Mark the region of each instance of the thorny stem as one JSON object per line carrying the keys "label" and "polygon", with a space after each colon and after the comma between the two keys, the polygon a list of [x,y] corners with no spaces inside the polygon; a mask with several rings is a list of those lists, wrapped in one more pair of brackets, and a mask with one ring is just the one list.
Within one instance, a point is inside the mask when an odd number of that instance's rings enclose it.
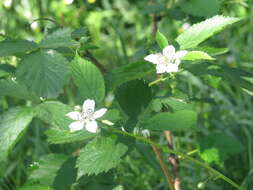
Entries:
{"label": "thorny stem", "polygon": [[[170,154],[168,158],[168,159],[170,162],[172,166],[174,179],[173,182],[175,190],[181,190],[180,184],[179,169],[179,161],[178,157],[174,154]],[[168,148],[172,149],[174,148],[173,141],[173,135],[171,131],[165,131],[164,134],[168,143]]]}
{"label": "thorny stem", "polygon": [[161,145],[151,140],[141,136],[138,136],[128,132],[119,130],[120,129],[110,128],[116,133],[118,133],[124,135],[130,136],[147,144],[155,146],[163,151],[163,152],[168,153],[175,154],[181,158],[181,159],[185,159],[194,163],[206,169],[217,176],[219,178],[225,181],[238,190],[245,190],[242,188],[235,182],[221,173],[215,169],[209,166],[209,165],[189,156],[188,155],[175,150],[173,150],[169,148],[166,146]]}
{"label": "thorny stem", "polygon": [[154,145],[151,145],[152,148],[157,158],[157,160],[158,160],[161,167],[166,178],[167,182],[168,183],[171,190],[177,190],[174,187],[173,178],[170,174],[165,163],[164,162],[159,149]]}

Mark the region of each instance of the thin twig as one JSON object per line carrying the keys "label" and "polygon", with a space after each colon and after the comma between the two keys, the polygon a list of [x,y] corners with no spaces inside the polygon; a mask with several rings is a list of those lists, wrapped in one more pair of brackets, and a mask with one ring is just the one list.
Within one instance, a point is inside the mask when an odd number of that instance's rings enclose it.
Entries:
{"label": "thin twig", "polygon": [[[174,154],[170,154],[168,158],[171,164],[173,169],[172,168],[174,179],[174,186],[175,190],[181,190],[180,182],[179,171],[179,161],[178,157]],[[173,150],[174,149],[173,142],[173,135],[171,131],[165,131],[164,134],[166,138],[168,147],[169,148]]]}
{"label": "thin twig", "polygon": [[153,150],[154,154],[155,153],[157,160],[158,160],[164,174],[166,178],[168,184],[171,190],[177,190],[174,187],[173,177],[170,174],[165,163],[164,162],[159,149],[154,145],[151,144],[151,146]]}

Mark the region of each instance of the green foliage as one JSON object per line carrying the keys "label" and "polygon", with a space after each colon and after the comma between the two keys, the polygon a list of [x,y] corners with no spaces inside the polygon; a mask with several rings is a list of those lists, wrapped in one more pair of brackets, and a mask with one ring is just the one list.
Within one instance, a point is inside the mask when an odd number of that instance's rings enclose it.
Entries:
{"label": "green foliage", "polygon": [[200,154],[201,158],[207,162],[211,163],[222,164],[229,158],[243,151],[243,145],[236,139],[234,137],[228,136],[224,134],[219,133],[221,134],[216,133],[218,134],[213,134],[199,139],[200,149]]}
{"label": "green foliage", "polygon": [[179,110],[181,111],[177,111],[174,113],[170,113],[166,112],[162,113],[159,113],[148,119],[142,124],[143,128],[151,129],[156,130],[162,131],[166,130],[175,131],[182,131],[189,130],[196,126],[197,117],[197,113],[193,111],[189,110]]}
{"label": "green foliage", "polygon": [[127,146],[119,142],[117,142],[117,139],[113,137],[100,137],[95,139],[88,144],[81,150],[80,155],[80,156],[77,161],[78,172],[78,176],[80,177],[85,174],[91,175],[92,174],[98,174],[102,172],[105,172],[115,167],[120,163],[121,159],[121,157],[125,154],[127,150]]}
{"label": "green foliage", "polygon": [[95,65],[88,61],[83,59],[77,55],[76,55],[74,59],[71,64],[72,68],[72,75],[75,83],[78,88],[82,98],[85,99],[95,99],[96,101],[97,102],[101,102],[103,100],[105,93],[105,88],[104,79],[101,73]]}
{"label": "green foliage", "polygon": [[208,0],[204,1],[200,0],[188,0],[190,1],[185,1],[180,5],[183,11],[194,16],[207,17],[213,16],[218,14],[221,6],[221,4],[223,0]]}
{"label": "green foliage", "polygon": [[29,54],[23,58],[21,65],[17,69],[16,75],[18,81],[25,84],[27,88],[39,96],[46,98],[56,98],[62,91],[63,86],[67,83],[69,76],[70,72],[70,68],[66,59],[60,54],[53,50],[42,50],[37,52]]}
{"label": "green foliage", "polygon": [[7,79],[4,79],[0,80],[0,97],[3,96],[9,96],[18,98],[28,100],[32,100],[38,102],[39,100],[39,98],[35,95],[29,91],[27,90],[26,86],[19,83],[15,80]]}
{"label": "green foliage", "polygon": [[11,109],[0,116],[0,149],[1,153],[0,157],[0,161],[2,161],[7,158],[8,153],[14,146],[24,133],[25,129],[27,128],[29,124],[32,120],[34,116],[34,111],[32,108],[24,107],[18,107],[20,108],[15,108]]}
{"label": "green foliage", "polygon": [[215,16],[211,18],[199,23],[195,24],[188,29],[177,37],[176,40],[180,46],[180,49],[188,49],[197,47],[200,43],[209,38],[215,34],[221,31],[227,26],[239,21],[241,19],[237,18],[220,16]]}
{"label": "green foliage", "polygon": [[50,187],[41,185],[33,184],[26,184],[28,185],[24,185],[23,187],[16,189],[19,190],[35,190],[33,189],[40,190],[54,190]]}
{"label": "green foliage", "polygon": [[64,162],[66,162],[69,157],[65,155],[61,154],[49,154],[40,158],[40,159],[36,165],[37,168],[32,171],[29,178],[31,181],[36,182],[42,185],[51,186],[53,185],[55,178],[57,175],[57,174]]}
{"label": "green foliage", "polygon": [[156,36],[156,40],[161,49],[166,48],[164,47],[168,46],[168,41],[166,37],[159,31],[157,31]]}
{"label": "green foliage", "polygon": [[119,101],[120,106],[129,117],[136,118],[147,106],[150,101],[151,101],[152,95],[151,89],[144,81],[140,80],[134,80],[120,86],[117,90],[116,96],[118,103]]}
{"label": "green foliage", "polygon": [[153,72],[154,72],[154,68],[153,65],[149,64],[146,62],[134,62],[117,68],[112,70],[107,76],[107,82],[110,89],[113,89],[120,85],[129,81],[142,78],[146,76],[147,76]]}
{"label": "green foliage", "polygon": [[59,29],[45,36],[45,38],[41,41],[40,46],[42,48],[52,48],[67,47],[71,47],[78,44],[72,39],[72,30],[68,28],[63,28],[65,29]]}
{"label": "green foliage", "polygon": [[38,49],[38,45],[34,42],[21,39],[16,39],[18,40],[9,40],[1,41],[0,44],[0,57],[3,56],[7,56],[23,54],[27,52],[30,52],[35,50]]}
{"label": "green foliage", "polygon": [[183,57],[182,60],[187,60],[191,61],[198,60],[214,60],[214,58],[213,58],[209,55],[206,53],[202,51],[191,51],[187,53],[186,56]]}

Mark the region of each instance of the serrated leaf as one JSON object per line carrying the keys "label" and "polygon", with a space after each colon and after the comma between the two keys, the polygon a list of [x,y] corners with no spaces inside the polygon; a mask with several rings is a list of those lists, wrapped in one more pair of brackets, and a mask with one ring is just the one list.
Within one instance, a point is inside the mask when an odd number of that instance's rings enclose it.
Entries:
{"label": "serrated leaf", "polygon": [[71,133],[68,126],[73,120],[69,119],[66,115],[68,113],[72,111],[73,111],[71,107],[60,102],[54,101],[48,101],[38,106],[36,109],[37,114],[40,119],[46,123],[47,123],[52,126],[51,127],[50,129],[46,131],[46,134],[48,138],[48,141],[52,144],[59,144],[76,142],[85,140],[93,137],[97,135],[83,130],[73,133]]}
{"label": "serrated leaf", "polygon": [[39,102],[40,101],[38,97],[33,93],[29,92],[25,85],[19,84],[17,81],[9,79],[3,79],[1,80],[0,81],[0,97],[3,96],[9,96],[18,98],[27,100],[31,100],[37,102]]}
{"label": "serrated leaf", "polygon": [[102,172],[106,172],[112,168],[116,167],[120,162],[122,157],[128,149],[127,146],[121,143],[118,143],[116,139],[111,137],[101,137],[95,139],[88,144],[81,150],[80,155],[77,161],[78,172],[78,176],[80,177],[85,174],[89,175],[94,174],[96,175]]}
{"label": "serrated leaf", "polygon": [[206,1],[200,0],[187,0],[189,1],[184,1],[180,6],[182,10],[186,13],[190,14],[194,16],[207,17],[213,16],[218,14],[222,1],[223,0],[204,0]]}
{"label": "serrated leaf", "polygon": [[57,175],[57,174],[64,162],[66,162],[69,157],[65,155],[61,154],[49,154],[40,158],[40,159],[36,164],[37,168],[31,172],[30,177],[29,175],[29,180],[36,182],[38,182],[43,185],[52,186]]}
{"label": "serrated leaf", "polygon": [[121,67],[115,69],[110,73],[106,77],[109,88],[113,90],[114,89],[118,86],[129,81],[136,79],[140,79],[156,71],[152,64],[150,64],[146,62],[134,62],[136,63],[131,63]]}
{"label": "serrated leaf", "polygon": [[145,109],[151,100],[152,99],[152,95],[151,88],[144,81],[140,80],[134,80],[120,86],[117,90],[116,93],[116,98],[120,105],[122,109],[129,117],[133,118],[137,118],[140,113]]}
{"label": "serrated leaf", "polygon": [[88,61],[83,59],[77,55],[74,59],[71,64],[72,66],[72,74],[74,81],[80,92],[81,96],[84,100],[87,99],[93,99],[97,101],[95,102],[100,102],[103,100],[105,93],[105,87],[104,80],[103,76],[99,70],[95,65]]}
{"label": "serrated leaf", "polygon": [[22,54],[28,52],[33,51],[37,49],[38,49],[38,45],[34,42],[21,39],[16,39],[18,40],[9,40],[1,41],[0,44],[0,57],[3,56],[9,56],[13,55]]}
{"label": "serrated leaf", "polygon": [[197,60],[213,60],[215,59],[206,53],[202,51],[189,51],[183,58],[182,56],[182,60],[194,61]]}
{"label": "serrated leaf", "polygon": [[27,55],[22,61],[21,65],[17,69],[16,76],[17,74],[17,80],[25,84],[29,90],[33,92],[37,95],[41,97],[48,98],[56,98],[62,91],[63,85],[65,85],[69,79],[70,69],[68,62],[62,55],[53,50],[42,50],[37,52]]}
{"label": "serrated leaf", "polygon": [[71,36],[72,34],[72,30],[68,28],[63,28],[65,29],[59,29],[45,36],[45,38],[41,41],[40,46],[42,48],[53,48],[66,47],[70,47],[78,44],[74,41]]}
{"label": "serrated leaf", "polygon": [[164,47],[168,46],[168,41],[166,37],[158,30],[156,33],[156,41],[161,49],[166,48]]}
{"label": "serrated leaf", "polygon": [[32,120],[34,116],[34,112],[33,109],[26,107],[19,107],[17,108],[13,108],[0,115],[0,153],[1,151],[0,157],[0,161],[4,160],[7,157],[8,153],[13,147],[17,142],[22,135],[29,124]]}
{"label": "serrated leaf", "polygon": [[160,130],[165,131],[163,130],[178,131],[183,131],[191,128],[195,126],[196,125],[197,117],[197,113],[191,110],[181,110],[173,113],[166,112],[160,113],[157,114],[152,117],[146,121],[142,124],[143,128],[145,128],[155,130]]}
{"label": "serrated leaf", "polygon": [[230,17],[226,17],[218,15],[199,23],[195,24],[188,29],[177,37],[176,40],[180,46],[180,49],[187,49],[194,48],[199,45],[199,44],[212,36],[221,31],[227,26],[232,24],[241,20],[240,18]]}
{"label": "serrated leaf", "polygon": [[215,133],[199,139],[200,150],[200,154],[201,158],[207,162],[212,163],[221,164],[227,159],[231,156],[240,153],[243,149],[243,147],[241,143],[236,139],[234,137],[228,136],[224,134],[219,133]]}

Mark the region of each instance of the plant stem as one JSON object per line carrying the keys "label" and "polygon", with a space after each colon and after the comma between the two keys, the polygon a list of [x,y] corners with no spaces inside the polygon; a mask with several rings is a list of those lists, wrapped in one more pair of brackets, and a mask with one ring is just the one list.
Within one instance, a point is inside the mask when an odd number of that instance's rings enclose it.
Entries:
{"label": "plant stem", "polygon": [[170,77],[161,78],[163,77],[159,78],[149,83],[148,86],[152,86],[160,82],[162,82],[168,79]]}
{"label": "plant stem", "polygon": [[[179,169],[179,161],[178,157],[174,154],[170,154],[168,158],[171,164],[173,169],[174,183],[173,182],[174,188],[176,190],[181,190],[180,184]],[[165,131],[164,134],[166,138],[168,147],[169,148],[173,150],[174,149],[173,142],[173,135],[171,131]]]}
{"label": "plant stem", "polygon": [[183,159],[185,159],[194,163],[206,169],[228,183],[234,187],[239,190],[245,190],[242,188],[235,182],[218,171],[211,167],[209,165],[198,160],[178,151],[173,150],[169,148],[166,146],[161,145],[152,141],[151,140],[141,136],[138,136],[128,132],[119,130],[120,129],[110,128],[116,133],[118,133],[124,135],[130,136],[147,144],[155,146],[163,151],[163,152],[175,154],[179,156]]}
{"label": "plant stem", "polygon": [[173,178],[170,174],[165,163],[164,162],[159,149],[154,145],[151,144],[151,146],[153,150],[153,151],[156,155],[157,159],[158,160],[164,174],[166,178],[168,184],[171,190],[177,190],[174,187],[174,183]]}

